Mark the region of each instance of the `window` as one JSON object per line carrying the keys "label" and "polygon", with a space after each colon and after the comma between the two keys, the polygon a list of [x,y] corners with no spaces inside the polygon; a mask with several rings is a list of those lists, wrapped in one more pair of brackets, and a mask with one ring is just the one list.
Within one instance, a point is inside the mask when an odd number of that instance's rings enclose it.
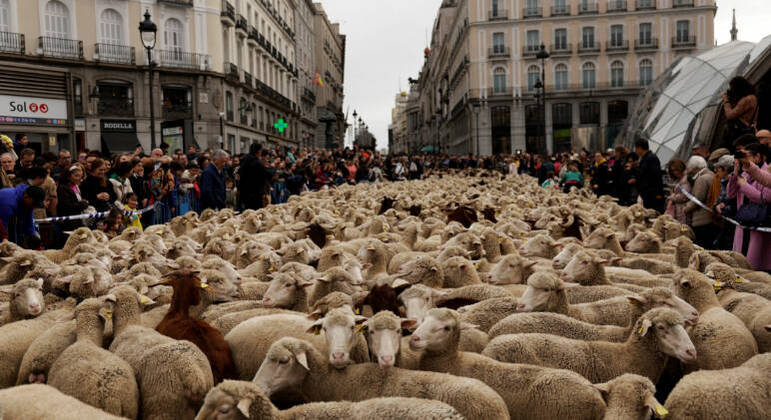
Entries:
{"label": "window", "polygon": [[507,88],[506,77],[506,73],[505,69],[501,68],[496,68],[494,71],[494,79],[493,77],[494,85],[494,93],[505,93]]}
{"label": "window", "polygon": [[0,0],[0,31],[5,32],[11,32],[10,23],[10,9],[9,0]]}
{"label": "window", "polygon": [[262,130],[264,129],[264,118],[263,109],[261,105],[259,108],[258,114],[259,122],[259,129]]}
{"label": "window", "polygon": [[640,45],[652,45],[652,23],[641,23],[639,26],[639,41]]}
{"label": "window", "polygon": [[189,87],[173,86],[164,86],[162,89],[162,101],[164,116],[164,118],[175,119],[181,119],[190,117],[193,111],[192,91]]}
{"label": "window", "polygon": [[529,15],[539,15],[540,13],[540,0],[527,0],[526,3],[526,14]]}
{"label": "window", "polygon": [[527,74],[528,91],[534,91],[536,83],[540,80],[540,69],[537,65],[532,65],[528,67]]}
{"label": "window", "polygon": [[567,13],[567,9],[566,0],[554,0],[553,7],[553,14],[560,14]]}
{"label": "window", "polygon": [[568,50],[567,43],[567,29],[562,28],[560,29],[556,29],[554,35],[554,50]]}
{"label": "window", "polygon": [[554,76],[555,84],[555,90],[564,90],[568,88],[568,68],[566,64],[560,63],[555,68],[555,78]]}
{"label": "window", "polygon": [[534,51],[538,50],[540,43],[540,38],[538,30],[531,30],[526,32],[526,43],[528,51]]}
{"label": "window", "polygon": [[499,15],[499,0],[492,0],[492,16],[494,17],[498,17]]}
{"label": "window", "polygon": [[595,44],[594,29],[593,27],[584,27],[582,30],[582,44],[584,48],[594,48]]}
{"label": "window", "polygon": [[248,122],[247,110],[248,106],[246,100],[242,97],[239,102],[239,109],[240,123],[245,126]]}
{"label": "window", "polygon": [[653,79],[653,62],[649,59],[642,59],[639,64],[639,80],[640,86],[647,86],[651,84]]}
{"label": "window", "polygon": [[617,60],[611,64],[611,87],[624,87],[624,66],[622,62]]}
{"label": "window", "polygon": [[600,124],[600,102],[584,102],[579,105],[580,111],[580,124]]}
{"label": "window", "polygon": [[233,102],[233,96],[231,92],[226,92],[225,100],[226,112],[226,116],[228,121],[234,121]]}
{"label": "window", "polygon": [[100,25],[101,29],[101,42],[105,44],[123,45],[122,36],[122,18],[120,14],[113,9],[106,9],[102,12]]}
{"label": "window", "polygon": [[133,90],[131,85],[120,83],[101,82],[96,85],[99,95],[97,108],[99,115],[115,115],[130,116],[134,115],[133,104]]}
{"label": "window", "polygon": [[57,38],[68,39],[70,38],[70,23],[69,10],[62,2],[55,0],[50,0],[45,7],[45,36]]}
{"label": "window", "polygon": [[618,47],[622,46],[623,42],[623,25],[611,25],[610,28],[611,42],[611,46]]}
{"label": "window", "polygon": [[558,127],[572,127],[572,104],[568,103],[556,103],[552,105],[552,120],[553,126]]}
{"label": "window", "polygon": [[500,54],[504,53],[505,46],[504,39],[504,34],[502,33],[494,33],[493,36],[493,52],[496,54]]}
{"label": "window", "polygon": [[596,87],[595,66],[592,62],[585,62],[582,67],[582,87],[585,89],[592,89]]}
{"label": "window", "polygon": [[82,80],[78,78],[73,78],[72,81],[73,88],[74,106],[74,110],[75,114],[82,114],[83,112]]}
{"label": "window", "polygon": [[226,62],[231,60],[230,47],[230,41],[229,30],[226,29],[223,33],[223,54]]}
{"label": "window", "polygon": [[628,102],[621,100],[608,101],[608,124],[614,124],[623,123],[627,119],[628,115]]}
{"label": "window", "polygon": [[677,21],[676,26],[676,39],[678,43],[684,43],[689,41],[689,29],[690,21]]}
{"label": "window", "polygon": [[177,52],[181,52],[184,51],[183,25],[179,20],[172,18],[166,20],[164,27],[164,43],[167,49]]}

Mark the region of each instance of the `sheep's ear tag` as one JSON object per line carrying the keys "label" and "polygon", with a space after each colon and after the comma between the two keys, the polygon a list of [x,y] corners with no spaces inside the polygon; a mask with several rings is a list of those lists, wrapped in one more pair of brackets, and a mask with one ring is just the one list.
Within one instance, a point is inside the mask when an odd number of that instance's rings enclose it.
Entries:
{"label": "sheep's ear tag", "polygon": [[638,300],[632,297],[629,297],[627,298],[629,303],[636,306],[640,306],[641,304],[642,303]]}
{"label": "sheep's ear tag", "polygon": [[683,233],[687,233],[688,229],[687,227],[683,225],[681,228],[681,232]]}
{"label": "sheep's ear tag", "polygon": [[202,281],[200,284],[200,287],[203,289],[205,289],[209,287],[210,286],[206,283]]}
{"label": "sheep's ear tag", "polygon": [[715,292],[720,292],[718,291],[722,290],[722,285],[723,287],[724,283],[718,282],[714,282],[713,284],[713,288]]}
{"label": "sheep's ear tag", "polygon": [[363,323],[358,325],[355,328],[354,333],[365,333],[367,329],[367,325]]}
{"label": "sheep's ear tag", "polygon": [[242,399],[241,399],[237,405],[238,410],[239,410],[244,417],[249,418],[250,418],[249,412],[252,402],[251,400],[244,398]]}
{"label": "sheep's ear tag", "polygon": [[525,232],[521,232],[520,235],[521,237],[525,237],[526,235],[526,233]]}
{"label": "sheep's ear tag", "polygon": [[656,415],[658,418],[662,418],[669,414],[669,411],[663,406],[660,403],[656,402],[655,404],[654,411]]}
{"label": "sheep's ear tag", "polygon": [[504,238],[500,237],[498,239],[499,243],[503,243],[504,242]]}
{"label": "sheep's ear tag", "polygon": [[321,329],[321,327],[317,325],[313,327],[313,334],[316,335],[320,335]]}
{"label": "sheep's ear tag", "polygon": [[149,298],[145,296],[141,296],[140,299],[140,303],[145,304],[147,304],[151,302],[152,300]]}
{"label": "sheep's ear tag", "polygon": [[743,283],[744,281],[744,279],[742,277],[738,276],[736,276],[735,283]]}
{"label": "sheep's ear tag", "polygon": [[355,312],[356,315],[360,315],[361,311],[361,309],[360,308],[356,308],[354,312]]}

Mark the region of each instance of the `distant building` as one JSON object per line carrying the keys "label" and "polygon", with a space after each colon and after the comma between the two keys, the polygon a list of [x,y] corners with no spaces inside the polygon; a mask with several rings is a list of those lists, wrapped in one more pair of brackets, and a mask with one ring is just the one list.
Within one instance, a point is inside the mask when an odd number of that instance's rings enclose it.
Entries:
{"label": "distant building", "polygon": [[314,3],[315,11],[314,22],[315,44],[315,59],[316,111],[319,124],[316,129],[315,137],[316,147],[335,148],[343,146],[346,127],[345,117],[342,108],[344,97],[343,89],[346,43],[346,36],[340,33],[339,24],[331,24],[321,3]]}

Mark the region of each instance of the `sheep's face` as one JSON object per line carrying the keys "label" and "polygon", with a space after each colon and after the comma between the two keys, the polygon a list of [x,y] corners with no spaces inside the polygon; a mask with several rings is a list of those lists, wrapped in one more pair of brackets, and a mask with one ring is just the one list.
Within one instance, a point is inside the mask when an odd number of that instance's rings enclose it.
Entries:
{"label": "sheep's face", "polygon": [[263,297],[263,306],[270,308],[291,308],[294,304],[296,300],[297,294],[301,288],[312,286],[313,282],[301,282],[292,275],[285,273],[279,273],[274,275],[266,292]]}
{"label": "sheep's face", "polygon": [[462,249],[466,250],[468,254],[471,259],[478,259],[483,258],[486,254],[481,240],[474,235],[469,233],[463,233],[465,234],[460,234],[453,239],[452,244],[460,246]]}
{"label": "sheep's face", "polygon": [[489,283],[498,285],[515,284],[521,284],[525,283],[527,278],[532,272],[532,267],[538,262],[534,261],[527,262],[517,256],[512,255],[506,257],[493,267],[487,278]]}
{"label": "sheep's face", "polygon": [[422,323],[428,311],[435,307],[434,299],[442,295],[444,293],[437,290],[420,285],[409,288],[402,293],[397,297],[405,307],[405,316],[411,320],[415,320],[418,324]]}
{"label": "sheep's face", "polygon": [[206,396],[204,404],[196,417],[199,420],[237,420],[248,419],[250,415],[249,410],[251,403],[251,399],[243,398],[238,400],[218,387],[210,390]]}
{"label": "sheep's face", "polygon": [[660,287],[648,289],[639,296],[628,296],[630,303],[641,306],[643,310],[648,310],[656,308],[669,308],[679,313],[685,320],[685,325],[691,325],[697,323],[699,318],[699,313],[694,307],[670,290]]}
{"label": "sheep's face", "polygon": [[282,391],[299,390],[308,374],[309,370],[307,355],[306,343],[295,339],[284,338],[272,344],[266,356],[256,374],[252,382],[262,389],[265,394],[269,397]]}
{"label": "sheep's face", "polygon": [[377,314],[362,325],[366,328],[369,348],[381,369],[388,369],[394,366],[400,350],[402,334],[402,328],[408,328],[416,325],[416,321],[412,320],[402,320],[388,310]]}
{"label": "sheep's face", "polygon": [[355,283],[361,284],[363,281],[363,276],[361,270],[362,270],[362,266],[358,259],[352,258],[347,258],[349,259],[342,264],[343,269],[347,271],[351,276]]}
{"label": "sheep's face", "polygon": [[322,283],[333,284],[333,283],[337,286],[338,290],[346,294],[350,295],[359,291],[361,291],[361,282],[356,281],[349,273],[341,269],[333,268],[324,273],[322,276],[318,278],[318,281]]}
{"label": "sheep's face", "polygon": [[365,317],[356,315],[348,308],[339,308],[331,310],[323,319],[315,321],[313,325],[309,328],[308,332],[313,333],[324,332],[329,350],[329,360],[332,366],[337,369],[341,369],[351,364],[350,353],[356,341],[357,335],[360,330],[356,331],[356,324],[366,321]]}
{"label": "sheep's face", "polygon": [[626,250],[630,252],[645,253],[656,252],[661,247],[656,247],[656,238],[652,234],[645,232],[641,232],[634,236],[634,237],[631,241],[626,244]]}
{"label": "sheep's face", "polygon": [[45,304],[42,291],[43,283],[43,278],[34,280],[32,279],[27,279],[17,282],[12,291],[11,302],[18,314],[24,317],[35,317],[41,314],[45,309]]}
{"label": "sheep's face", "polygon": [[432,351],[441,351],[447,349],[452,341],[457,342],[459,338],[461,330],[475,327],[474,325],[461,323],[457,313],[448,309],[443,308],[430,310],[424,320],[412,334],[410,340],[410,348],[415,351],[425,350]]}
{"label": "sheep's face", "polygon": [[552,265],[554,269],[562,269],[566,267],[576,253],[581,250],[580,245],[571,243],[566,245],[562,249],[552,260]]}
{"label": "sheep's face", "polygon": [[[683,325],[683,319],[680,315],[673,311],[661,308],[647,313],[636,323],[633,333],[645,338],[646,334],[654,334],[657,342],[659,351],[665,354],[676,358],[685,363],[693,362],[696,358],[696,350]],[[653,311],[657,311],[654,316],[649,316]],[[655,316],[662,313],[666,314],[666,316]]]}
{"label": "sheep's face", "polygon": [[206,283],[210,287],[204,288],[204,293],[208,294],[213,302],[229,302],[238,299],[239,295],[239,286],[240,282],[234,282],[218,272],[213,272],[210,270],[206,270],[201,276],[201,281]]}
{"label": "sheep's face", "polygon": [[626,374],[605,383],[593,385],[600,391],[607,406],[606,417],[615,418],[649,419],[652,413],[661,419],[669,412],[655,399],[655,387],[649,379],[638,375]]}
{"label": "sheep's face", "polygon": [[600,249],[604,249],[611,240],[615,238],[615,234],[608,229],[600,228],[591,233],[585,242],[586,248]]}
{"label": "sheep's face", "polygon": [[568,286],[552,275],[543,273],[531,276],[528,282],[528,286],[525,292],[519,300],[517,308],[517,312],[536,312],[549,311],[556,303],[559,298],[561,293],[564,294],[564,288]]}
{"label": "sheep's face", "polygon": [[531,257],[552,258],[555,253],[554,251],[556,243],[551,238],[544,235],[539,235],[523,243],[519,250],[520,255],[527,257]]}
{"label": "sheep's face", "polygon": [[573,257],[563,270],[559,277],[564,281],[586,285],[591,284],[599,274],[603,264],[607,264],[609,261],[599,259],[585,252],[580,251],[576,254]]}

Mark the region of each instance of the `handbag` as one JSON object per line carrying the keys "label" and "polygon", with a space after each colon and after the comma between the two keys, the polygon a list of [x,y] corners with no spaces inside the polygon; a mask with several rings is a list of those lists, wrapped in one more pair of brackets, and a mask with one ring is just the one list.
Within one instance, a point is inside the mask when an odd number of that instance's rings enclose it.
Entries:
{"label": "handbag", "polygon": [[761,191],[761,203],[747,202],[739,208],[736,214],[736,220],[744,226],[752,227],[771,226],[771,207],[763,201],[762,189]]}

